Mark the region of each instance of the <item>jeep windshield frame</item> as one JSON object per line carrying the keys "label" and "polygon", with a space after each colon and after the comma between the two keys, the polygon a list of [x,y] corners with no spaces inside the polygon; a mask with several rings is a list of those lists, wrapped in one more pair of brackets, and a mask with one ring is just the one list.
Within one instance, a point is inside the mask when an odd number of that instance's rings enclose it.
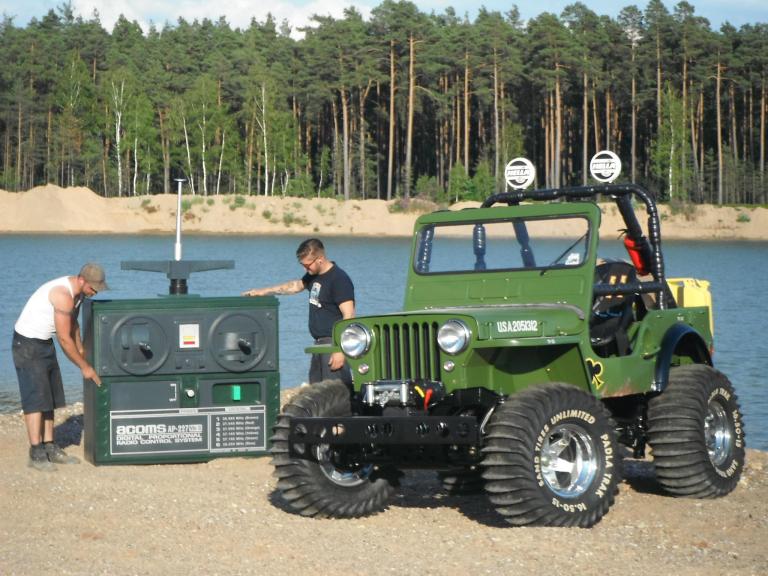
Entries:
{"label": "jeep windshield frame", "polygon": [[583,215],[562,215],[512,216],[480,221],[475,220],[432,223],[422,227],[419,231],[413,260],[415,273],[419,275],[458,274],[485,272],[512,272],[520,270],[537,270],[543,273],[551,269],[580,267],[587,261],[589,253],[589,241],[592,233],[590,220]]}
{"label": "jeep windshield frame", "polygon": [[[637,184],[606,184],[602,185],[533,190],[519,190],[492,195],[483,202],[482,207],[486,209],[500,202],[515,207],[522,201],[552,201],[556,200],[577,201],[589,200],[596,203],[598,198],[610,198],[615,202],[626,227],[624,231],[627,237],[636,247],[641,259],[647,263],[651,281],[641,280],[630,284],[598,285],[594,287],[594,295],[640,293],[654,293],[658,309],[668,308],[663,255],[661,247],[660,219],[655,201],[649,192]],[[644,205],[648,216],[647,223],[648,236],[644,234],[632,204],[633,198]]]}
{"label": "jeep windshield frame", "polygon": [[[519,206],[436,211],[419,217],[414,231],[404,304],[404,310],[482,305],[549,304],[556,302],[572,304],[585,311],[590,305],[598,240],[597,230],[600,219],[600,208],[590,202],[562,203],[529,203]],[[501,248],[492,248],[500,258],[495,265],[488,257],[492,269],[474,270],[474,266],[464,265],[452,268],[445,266],[440,273],[424,273],[427,269],[417,267],[427,243],[424,239],[429,235],[429,231],[452,224],[465,225],[471,233],[463,248],[465,259],[474,258],[471,234],[474,224],[500,221],[506,232],[499,239]],[[524,223],[528,222],[537,225],[530,230],[537,235],[541,229],[554,226],[557,221],[576,223],[578,228],[565,239],[551,241],[552,246],[547,252],[549,260],[543,260],[545,251],[539,251],[542,238],[535,236],[527,241],[541,257],[538,264],[547,264],[558,257],[585,232],[590,230],[579,249],[585,253],[579,252],[579,263],[563,264],[541,268],[530,265],[526,267],[523,259],[531,256],[520,252],[526,241],[518,242]],[[502,264],[504,258],[519,267]],[[518,230],[514,230],[513,221],[518,222]]]}
{"label": "jeep windshield frame", "polygon": [[[655,298],[648,299],[657,310],[676,306],[665,282],[658,212],[655,202],[649,193],[639,186],[630,184],[610,185],[507,192],[490,196],[481,207],[458,210],[441,210],[419,217],[414,231],[405,300],[405,310],[459,305],[463,302],[510,304],[531,304],[547,302],[556,297],[587,310],[593,297],[610,294],[655,294]],[[427,245],[424,238],[431,226],[452,223],[481,223],[501,220],[528,219],[562,218],[583,217],[589,221],[590,227],[586,244],[590,247],[582,266],[552,266],[543,272],[534,268],[450,271],[438,274],[425,274],[426,270],[419,263],[425,256],[421,253]],[[611,233],[625,234],[624,243],[628,250],[630,242],[635,253],[629,252],[634,264],[638,254],[644,265],[642,273],[639,266],[637,279],[630,282],[613,284],[595,281],[594,268],[597,263],[601,214],[597,199],[615,202],[625,227]],[[633,198],[645,205],[648,216],[647,238],[636,216]],[[527,226],[520,225],[513,234],[522,241],[514,244],[523,247]],[[570,292],[563,295],[563,285]]]}

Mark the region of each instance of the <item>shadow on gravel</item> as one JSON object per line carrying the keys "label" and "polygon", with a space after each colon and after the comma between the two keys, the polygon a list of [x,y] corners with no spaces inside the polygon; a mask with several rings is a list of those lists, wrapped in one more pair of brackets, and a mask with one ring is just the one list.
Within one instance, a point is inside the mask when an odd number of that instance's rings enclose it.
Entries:
{"label": "shadow on gravel", "polygon": [[[388,508],[425,509],[450,508],[458,511],[469,519],[488,527],[507,528],[511,527],[493,508],[484,491],[480,489],[477,493],[457,495],[449,494],[443,489],[436,471],[411,470],[405,472],[400,479],[400,485],[395,491],[388,504]],[[640,460],[624,457],[623,462],[623,471],[624,481],[637,493],[667,496],[657,483],[653,463],[647,460]],[[297,514],[281,496],[279,490],[273,490],[269,496],[269,501],[275,507],[290,514]],[[386,510],[378,513],[386,514]]]}
{"label": "shadow on gravel", "polygon": [[454,508],[469,519],[490,527],[506,527],[510,526],[495,512],[482,489],[472,494],[453,495],[446,493],[441,484],[436,471],[407,471],[401,479],[401,484],[389,506],[416,509]]}
{"label": "shadow on gravel", "polygon": [[464,496],[450,496],[450,500],[456,500],[457,504],[456,508],[469,519],[488,527],[508,529],[512,527],[504,518],[493,509],[485,493],[481,492],[476,494]]}
{"label": "shadow on gravel", "polygon": [[[400,484],[387,504],[387,508],[425,509],[452,508],[457,510],[468,518],[484,525],[494,527],[509,527],[504,521],[492,508],[483,492],[475,494],[458,496],[447,494],[443,489],[434,471],[407,471],[400,479]],[[297,514],[282,497],[278,490],[273,490],[268,497],[270,504],[276,508],[290,514]],[[386,514],[386,509],[377,514]]]}
{"label": "shadow on gravel", "polygon": [[654,468],[652,462],[645,460],[640,460],[625,458],[622,463],[624,480],[633,490],[639,493],[666,496],[668,495],[663,491],[657,482]]}
{"label": "shadow on gravel", "polygon": [[82,440],[83,426],[83,415],[74,415],[69,417],[63,422],[54,428],[54,437],[55,441],[61,448],[65,449],[70,446],[75,445],[80,445]]}

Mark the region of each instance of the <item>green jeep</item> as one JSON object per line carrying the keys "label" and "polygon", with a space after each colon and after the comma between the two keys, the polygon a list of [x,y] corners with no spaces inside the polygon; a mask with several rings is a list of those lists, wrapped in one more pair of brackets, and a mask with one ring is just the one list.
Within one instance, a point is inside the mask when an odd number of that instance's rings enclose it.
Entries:
{"label": "green jeep", "polygon": [[[501,193],[488,198],[480,208],[436,212],[420,217],[415,225],[403,312],[340,321],[334,328],[334,347],[343,351],[353,372],[353,389],[332,380],[302,389],[285,405],[272,437],[272,454],[279,491],[292,509],[307,517],[359,517],[385,508],[403,469],[435,469],[449,493],[484,490],[493,506],[511,525],[588,527],[599,521],[613,503],[621,477],[623,452],[641,459],[650,446],[657,480],[670,494],[700,498],[724,496],[737,485],[744,465],[745,446],[742,418],[732,383],[712,366],[713,329],[706,282],[685,279],[669,283],[665,276],[657,206],[649,194],[638,185],[609,185]],[[613,200],[624,220],[623,241],[633,262],[600,258],[600,198]],[[636,218],[633,204],[644,205],[649,219],[645,231]]]}

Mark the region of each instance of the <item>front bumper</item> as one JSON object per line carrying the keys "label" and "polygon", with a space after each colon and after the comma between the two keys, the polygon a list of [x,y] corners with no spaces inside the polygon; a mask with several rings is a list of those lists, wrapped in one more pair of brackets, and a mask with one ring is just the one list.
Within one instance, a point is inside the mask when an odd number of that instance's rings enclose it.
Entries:
{"label": "front bumper", "polygon": [[289,444],[361,445],[383,445],[416,446],[423,445],[474,446],[479,445],[481,439],[480,424],[474,416],[425,416],[398,417],[374,416],[318,417],[292,417],[290,421]]}

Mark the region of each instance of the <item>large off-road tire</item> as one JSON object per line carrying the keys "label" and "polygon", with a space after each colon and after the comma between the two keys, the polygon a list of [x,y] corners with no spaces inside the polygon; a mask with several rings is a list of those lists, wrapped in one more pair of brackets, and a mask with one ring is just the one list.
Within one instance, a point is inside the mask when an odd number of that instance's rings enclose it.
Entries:
{"label": "large off-road tire", "polygon": [[557,383],[529,389],[510,396],[495,411],[489,422],[482,465],[486,491],[493,506],[510,524],[517,525],[589,527],[600,521],[614,501],[621,475],[616,435],[609,413],[598,400],[588,393],[566,384]]}
{"label": "large off-road tire", "polygon": [[732,385],[725,375],[708,365],[687,365],[671,369],[668,387],[659,395],[649,401],[647,423],[648,442],[651,447],[657,480],[664,489],[674,495],[699,498],[718,497],[731,492],[737,484],[744,466],[745,448],[743,422],[737,398]]}
{"label": "large off-road tire", "polygon": [[460,468],[454,470],[438,472],[438,477],[444,490],[451,495],[463,495],[479,493],[483,491],[484,482],[480,468],[476,466]]}
{"label": "large off-road tire", "polygon": [[329,445],[302,445],[307,457],[291,457],[289,450],[289,423],[292,416],[343,416],[351,414],[349,392],[345,384],[339,381],[325,381],[306,388],[297,393],[284,408],[275,425],[271,452],[278,488],[288,505],[303,516],[330,518],[347,518],[363,516],[384,509],[397,483],[395,471],[389,470],[379,470],[368,464],[352,464],[338,465],[340,452],[332,450]]}

